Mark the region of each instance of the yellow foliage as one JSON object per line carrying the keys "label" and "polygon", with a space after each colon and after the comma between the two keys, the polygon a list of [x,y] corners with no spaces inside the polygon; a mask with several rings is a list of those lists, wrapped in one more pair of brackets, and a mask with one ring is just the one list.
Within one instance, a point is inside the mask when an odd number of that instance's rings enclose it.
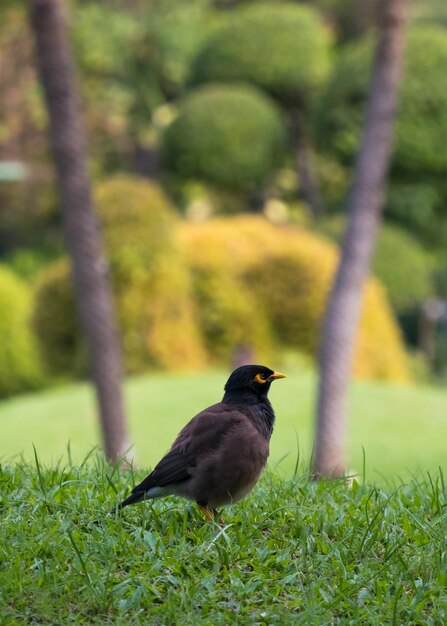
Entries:
{"label": "yellow foliage", "polygon": [[32,321],[42,357],[49,370],[57,374],[71,373],[78,374],[86,370],[86,354],[79,330],[75,309],[74,297],[71,285],[70,267],[68,259],[63,259],[51,264],[41,271],[36,284],[33,305]]}
{"label": "yellow foliage", "polygon": [[175,231],[177,219],[174,208],[158,185],[137,177],[120,175],[109,179],[97,186],[95,195],[106,243],[107,252],[110,259],[112,279],[117,300],[118,314],[123,337],[127,369],[131,372],[141,371],[150,366],[166,369],[197,368],[204,364],[206,357],[196,319],[195,307],[191,295],[189,271],[175,244]]}
{"label": "yellow foliage", "polygon": [[[232,237],[231,217],[230,220],[218,220],[205,223],[196,228],[185,223],[179,223],[179,245],[191,270],[194,294],[198,312],[200,325],[209,355],[215,360],[229,360],[237,349],[249,349],[255,360],[268,361],[274,344],[268,313],[256,305],[256,295],[246,289],[241,279],[242,259],[246,262],[252,251],[252,246],[238,236]],[[220,231],[221,224],[225,228]]]}
{"label": "yellow foliage", "polygon": [[[269,362],[274,347],[291,347],[314,356],[319,342],[319,326],[338,256],[336,247],[320,236],[289,225],[273,225],[260,216],[221,217],[201,224],[180,221],[156,185],[134,179],[121,177],[103,185],[96,195],[105,234],[118,315],[128,372],[139,372],[151,367],[166,369],[197,368],[208,362],[228,361],[238,349],[249,349],[256,360]],[[85,357],[76,323],[67,262],[62,261],[46,269],[38,287],[35,302],[35,321],[49,363],[55,371],[77,373],[85,368]],[[355,373],[359,376],[392,380],[406,380],[409,376],[406,357],[399,333],[383,289],[376,280],[371,279],[367,284],[355,360]]]}
{"label": "yellow foliage", "polygon": [[0,398],[6,397],[13,394],[38,388],[43,382],[43,377],[38,357],[37,346],[30,327],[31,297],[28,285],[20,280],[14,273],[4,266],[0,266]]}
{"label": "yellow foliage", "polygon": [[357,341],[354,369],[356,375],[363,378],[373,378],[390,380],[398,382],[405,382],[411,378],[408,358],[405,352],[398,326],[394,318],[385,290],[377,279],[372,278],[368,281],[365,291],[361,318],[359,335]]}
{"label": "yellow foliage", "polygon": [[107,179],[97,185],[95,192],[95,200],[99,215],[108,255],[113,257],[123,253],[129,258],[129,264],[135,263],[135,257],[140,263],[143,256],[146,262],[150,262],[161,252],[172,246],[172,232],[175,227],[176,217],[174,209],[159,185],[138,177],[129,175],[118,175]]}
{"label": "yellow foliage", "polygon": [[[314,355],[319,342],[319,327],[338,257],[337,248],[324,238],[290,225],[284,226],[273,225],[263,218],[255,216],[238,216],[216,219],[203,223],[179,223],[181,246],[192,268],[196,291],[204,289],[210,302],[208,309],[212,312],[221,279],[210,280],[210,276],[230,278],[237,287],[234,299],[251,302],[251,312],[243,325],[246,338],[257,332],[259,327],[272,332],[275,340],[283,346],[292,346]],[[383,290],[376,280],[370,279],[367,284],[354,364],[355,375],[364,377],[403,381],[409,378],[408,364],[398,328]],[[204,282],[203,276],[208,276],[209,286]]]}
{"label": "yellow foliage", "polygon": [[151,288],[147,295],[148,305],[148,322],[146,332],[146,344],[150,350],[155,365],[164,369],[173,370],[198,368],[204,365],[207,359],[200,332],[195,304],[192,297],[189,271],[183,259],[179,254],[161,261],[158,265]]}
{"label": "yellow foliage", "polygon": [[[168,200],[157,185],[134,177],[118,176],[99,184],[95,194],[105,240],[125,358],[126,372],[135,373],[154,367],[165,369],[187,369],[201,367],[207,360],[198,325],[194,302],[192,298],[189,270],[175,244],[176,215]],[[35,325],[42,340],[42,349],[51,370],[60,373],[85,373],[86,359],[76,322],[68,262],[63,260],[45,269],[40,279],[36,294],[34,312]]]}

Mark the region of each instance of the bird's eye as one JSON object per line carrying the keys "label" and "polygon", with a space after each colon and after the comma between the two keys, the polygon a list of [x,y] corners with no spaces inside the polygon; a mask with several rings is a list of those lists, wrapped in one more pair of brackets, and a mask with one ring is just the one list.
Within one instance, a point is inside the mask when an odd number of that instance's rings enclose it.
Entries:
{"label": "bird's eye", "polygon": [[255,382],[263,384],[267,382],[267,378],[266,374],[260,373],[259,373],[255,376],[254,380]]}

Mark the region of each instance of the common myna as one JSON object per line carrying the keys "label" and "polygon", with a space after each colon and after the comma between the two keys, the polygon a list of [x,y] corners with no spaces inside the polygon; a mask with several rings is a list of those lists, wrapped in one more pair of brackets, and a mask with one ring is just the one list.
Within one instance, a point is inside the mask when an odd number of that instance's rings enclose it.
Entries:
{"label": "common myna", "polygon": [[181,430],[169,451],[146,478],[132,490],[132,494],[111,511],[119,509],[140,501],[171,495],[176,495],[195,501],[202,510],[208,520],[212,520],[218,507],[234,503],[248,494],[257,482],[266,464],[269,453],[269,441],[273,430],[275,415],[271,404],[267,397],[272,381],[286,376],[261,365],[244,365],[234,370],[227,381],[222,401],[200,412]]}

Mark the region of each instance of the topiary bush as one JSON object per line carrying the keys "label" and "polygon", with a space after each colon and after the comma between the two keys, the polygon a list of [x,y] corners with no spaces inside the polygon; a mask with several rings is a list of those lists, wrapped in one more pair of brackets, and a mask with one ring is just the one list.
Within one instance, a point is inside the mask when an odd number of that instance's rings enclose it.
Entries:
{"label": "topiary bush", "polygon": [[30,326],[31,306],[31,294],[28,286],[5,267],[0,267],[0,398],[6,397],[20,392],[37,389],[42,386],[44,379],[38,356],[36,343]]}
{"label": "topiary bush", "polygon": [[[188,270],[178,252],[175,243],[175,212],[158,186],[137,178],[120,176],[101,183],[96,190],[96,200],[104,234],[123,345],[127,373],[136,373],[152,367],[171,369],[200,367],[206,359],[196,319],[196,314],[190,291],[190,279]],[[78,375],[86,374],[86,360],[76,320],[68,262],[64,261],[48,267],[42,274],[36,293],[34,311],[35,326],[43,340],[41,348],[51,372]]]}
{"label": "topiary bush", "polygon": [[153,263],[160,253],[173,250],[173,232],[175,228],[177,216],[175,210],[162,190],[158,185],[137,177],[126,175],[117,175],[100,182],[95,189],[95,199],[108,255],[112,261],[122,258],[124,263],[127,254],[134,254],[140,261],[144,256],[144,261],[149,264]]}
{"label": "topiary bush", "polygon": [[162,158],[167,168],[184,179],[199,179],[221,188],[244,193],[251,193],[260,187],[278,164],[284,147],[285,132],[280,113],[273,101],[254,88],[240,85],[210,85],[193,91],[180,103],[178,116],[166,130],[162,142]]}
{"label": "topiary bush", "polygon": [[70,265],[68,258],[64,258],[50,264],[41,271],[36,280],[34,296],[32,321],[42,358],[49,373],[60,375],[71,375],[78,376],[85,373],[87,368],[87,357],[75,310],[75,302],[71,284]]}
{"label": "topiary bush", "polygon": [[[214,361],[229,361],[236,351],[241,348],[248,349],[256,361],[268,361],[273,349],[274,342],[268,316],[256,303],[253,293],[247,289],[240,275],[245,264],[236,255],[236,263],[232,262],[232,248],[231,239],[224,243],[217,224],[212,221],[198,225],[186,223],[180,224],[180,245],[192,273],[193,290],[199,316],[200,325],[210,357]],[[252,250],[250,245],[246,250],[240,251],[243,255]]]}
{"label": "topiary bush", "polygon": [[248,6],[239,8],[230,12],[229,17],[222,27],[216,30],[205,44],[196,59],[193,72],[193,81],[197,83],[216,81],[224,82],[244,81],[255,85],[271,94],[285,104],[292,105],[307,103],[310,95],[319,87],[325,78],[329,69],[329,30],[324,26],[318,13],[310,7],[288,3],[269,4],[265,3],[253,3]]}
{"label": "topiary bush", "polygon": [[[447,154],[445,147],[447,140],[447,91],[444,87],[444,77],[447,60],[447,30],[436,26],[418,26],[410,29],[408,34],[405,75],[401,89],[398,116],[396,124],[396,143],[393,164],[395,171],[420,177],[426,173],[444,174],[447,170]],[[321,145],[346,161],[351,162],[358,145],[372,61],[373,42],[370,37],[347,46],[340,56],[322,97],[316,118],[316,128]]]}
{"label": "topiary bush", "polygon": [[190,291],[190,279],[188,270],[176,247],[175,234],[177,219],[174,209],[158,185],[135,177],[120,176],[112,178],[98,186],[95,195],[111,266],[112,279],[118,303],[118,314],[123,336],[128,371],[134,372],[143,370],[150,366],[164,369],[193,368],[203,364],[205,357],[196,320],[196,314]]}
{"label": "topiary bush", "polygon": [[[111,268],[128,372],[138,372],[150,367],[165,368],[198,367],[206,361],[215,362],[228,361],[239,348],[249,349],[256,359],[269,361],[274,347],[294,348],[311,355],[318,346],[320,320],[324,310],[326,297],[337,261],[337,249],[323,238],[292,226],[274,226],[261,217],[240,216],[200,223],[174,221],[175,229],[165,249],[160,249],[147,267],[138,257],[124,257],[125,262],[114,263],[119,246],[111,252]],[[37,290],[35,302],[35,320],[49,364],[57,373],[85,373],[85,358],[76,325],[67,263],[60,263],[47,269]],[[403,381],[409,374],[398,330],[383,290],[376,281],[370,280],[366,290],[365,303],[357,349],[355,370],[358,375]],[[135,251],[144,239],[141,223],[136,219]],[[131,179],[123,201],[131,204],[132,187],[139,182]],[[130,233],[126,233],[124,249],[131,244]],[[146,238],[150,246],[150,232]]]}
{"label": "topiary bush", "polygon": [[[251,301],[251,328],[246,337],[264,327],[269,329],[277,343],[285,347],[294,347],[306,353],[315,355],[319,342],[319,328],[338,255],[335,247],[319,236],[292,226],[275,226],[258,217],[240,217],[216,219],[204,224],[181,224],[182,244],[189,262],[203,273],[230,274],[239,286],[239,293]],[[394,380],[406,380],[409,376],[408,364],[398,328],[390,308],[384,291],[377,281],[371,279],[367,285],[355,359],[355,373],[364,377]],[[202,315],[212,315],[216,288],[213,284],[206,293],[210,304],[202,310]],[[194,279],[200,281],[202,277],[195,272]]]}

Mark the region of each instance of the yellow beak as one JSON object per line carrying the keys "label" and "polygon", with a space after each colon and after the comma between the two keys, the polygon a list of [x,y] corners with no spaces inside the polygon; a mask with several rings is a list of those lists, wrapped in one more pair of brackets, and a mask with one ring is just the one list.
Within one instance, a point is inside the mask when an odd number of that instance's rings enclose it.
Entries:
{"label": "yellow beak", "polygon": [[288,377],[284,374],[279,372],[274,372],[269,378],[272,380],[284,378]]}

